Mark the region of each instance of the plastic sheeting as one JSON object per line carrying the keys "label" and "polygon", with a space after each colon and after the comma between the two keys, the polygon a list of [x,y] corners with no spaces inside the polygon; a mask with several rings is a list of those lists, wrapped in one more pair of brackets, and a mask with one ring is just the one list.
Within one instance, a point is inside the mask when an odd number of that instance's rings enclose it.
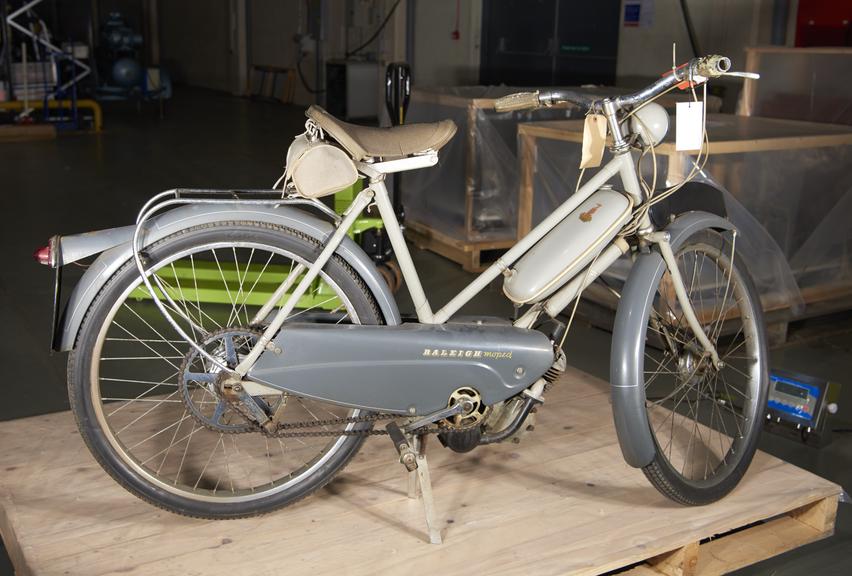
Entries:
{"label": "plastic sheeting", "polygon": [[[852,145],[788,150],[766,150],[744,153],[711,155],[703,171],[694,180],[718,189],[719,195],[695,187],[685,188],[671,197],[674,212],[698,208],[725,213],[741,232],[738,244],[759,289],[766,309],[790,308],[795,315],[801,312],[805,302],[823,299],[835,289],[852,286],[852,227],[849,223],[852,206]],[[580,144],[566,141],[538,138],[534,173],[533,224],[538,222],[573,193],[579,173]],[[658,189],[667,181],[669,157],[659,155],[658,160]],[[615,280],[624,280],[630,262],[623,262],[614,267],[610,276]],[[679,155],[683,173],[688,173],[693,165],[692,156]],[[650,183],[650,158],[643,160],[643,172]],[[594,171],[587,170],[583,180],[588,179]]]}
{"label": "plastic sheeting", "polygon": [[745,115],[852,125],[852,76],[848,73],[852,68],[852,48],[795,48],[762,47],[748,49],[748,70],[762,75],[758,81],[748,80],[742,95],[738,113]]}
{"label": "plastic sheeting", "polygon": [[[440,87],[415,90],[406,121],[412,123],[452,119],[460,129],[452,141],[440,151],[439,165],[430,169],[407,172],[402,175],[402,187],[406,218],[463,243],[510,241],[517,238],[519,173],[517,126],[524,122],[582,118],[585,111],[572,106],[536,110],[498,113],[493,108],[493,100],[511,93],[536,89],[501,86],[471,86],[467,87]],[[623,94],[630,90],[608,87],[572,87],[571,90],[601,97]],[[659,100],[663,105],[673,108],[674,102],[689,96],[672,93]],[[708,101],[708,110],[718,110],[722,100],[711,96]]]}
{"label": "plastic sheeting", "polygon": [[523,122],[581,117],[583,112],[573,107],[499,113],[493,110],[493,99],[514,92],[533,88],[487,87],[462,87],[458,88],[439,88],[415,92],[406,121],[411,123],[452,119],[459,128],[457,135],[441,152],[438,166],[430,169],[407,172],[401,177],[406,219],[425,225],[462,242],[483,242],[515,239],[517,229],[518,190],[517,125]]}

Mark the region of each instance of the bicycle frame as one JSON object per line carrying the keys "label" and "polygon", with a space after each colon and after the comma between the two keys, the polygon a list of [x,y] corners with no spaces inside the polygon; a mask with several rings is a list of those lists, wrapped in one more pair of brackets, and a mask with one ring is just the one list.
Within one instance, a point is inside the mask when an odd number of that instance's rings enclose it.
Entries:
{"label": "bicycle frame", "polygon": [[[361,211],[373,202],[378,209],[414,305],[418,321],[427,324],[444,324],[454,314],[554,228],[604,184],[619,175],[625,190],[637,206],[643,199],[630,149],[625,148],[616,151],[613,158],[561,205],[509,250],[441,308],[434,312],[423,288],[403,235],[384,182],[386,173],[425,165],[422,158],[414,157],[410,166],[399,160],[388,163],[358,163],[358,170],[370,179],[368,186],[357,195],[333,235],[329,238],[315,262],[308,268],[304,276],[275,316],[251,351],[234,370],[241,376],[246,375],[280,329],[300,298],[333,254]],[[542,310],[555,316],[587,285],[593,281],[614,261],[628,250],[627,243],[618,238],[601,252],[602,260],[581,272],[543,303],[537,304],[515,322],[515,326],[530,328]],[[705,350],[716,359],[715,351],[692,313],[686,316],[694,330],[704,336],[702,344],[706,341]],[[268,312],[292,284],[293,280],[286,281],[261,310]],[[646,221],[641,224],[646,233],[654,232],[650,222]],[[680,305],[692,312],[688,298],[684,298]],[[667,242],[663,235],[653,238],[657,242]],[[667,258],[667,264],[676,270],[676,264]],[[676,281],[683,282],[677,274]]]}

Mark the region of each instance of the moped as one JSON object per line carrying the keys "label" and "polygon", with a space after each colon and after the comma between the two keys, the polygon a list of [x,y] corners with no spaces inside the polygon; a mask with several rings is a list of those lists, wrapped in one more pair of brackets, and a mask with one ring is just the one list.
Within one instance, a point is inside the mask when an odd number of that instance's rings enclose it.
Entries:
{"label": "moped", "polygon": [[[738,231],[728,219],[701,210],[662,215],[657,209],[680,185],[659,189],[636,166],[665,136],[669,117],[654,100],[678,86],[692,91],[731,71],[728,57],[710,56],[689,60],[638,93],[599,99],[567,89],[516,94],[497,100],[496,109],[506,111],[569,104],[588,109],[587,122],[605,122],[610,159],[548,216],[447,303],[435,310],[426,296],[385,185],[387,174],[430,167],[457,129],[451,120],[378,129],[343,123],[316,105],[307,110],[306,130],[289,146],[285,173],[271,190],[169,190],[145,204],[134,225],[86,234],[56,237],[36,255],[42,263],[58,268],[96,255],[55,322],[54,348],[68,352],[68,393],[83,438],[99,463],[120,485],[152,504],[180,514],[209,518],[246,517],[285,506],[323,487],[352,459],[368,435],[388,434],[409,471],[418,468],[417,439],[435,433],[444,446],[461,453],[522,434],[567,364],[562,345],[582,292],[621,258],[633,261],[626,282],[610,289],[618,295],[611,350],[612,406],[619,445],[628,464],[641,469],[659,492],[684,505],[703,505],[723,497],[739,483],[755,452],[767,393],[767,349],[760,299],[737,245]],[[378,210],[414,306],[415,318],[402,318],[391,290],[371,260],[347,233],[364,209]],[[514,319],[458,317],[461,307],[502,275],[503,292],[518,308]],[[333,213],[320,199],[361,180],[364,185],[344,214]]]}

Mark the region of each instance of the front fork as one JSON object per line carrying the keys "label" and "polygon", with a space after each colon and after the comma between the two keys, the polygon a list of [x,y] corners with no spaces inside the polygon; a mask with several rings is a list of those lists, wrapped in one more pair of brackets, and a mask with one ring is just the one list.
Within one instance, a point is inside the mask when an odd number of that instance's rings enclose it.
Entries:
{"label": "front fork", "polygon": [[670,244],[670,233],[663,231],[655,231],[644,234],[643,238],[649,242],[657,245],[670,273],[677,298],[687,322],[704,350],[705,355],[709,357],[713,365],[717,369],[723,368],[723,364],[715,347],[708,337],[696,315],[677,265],[677,261]]}

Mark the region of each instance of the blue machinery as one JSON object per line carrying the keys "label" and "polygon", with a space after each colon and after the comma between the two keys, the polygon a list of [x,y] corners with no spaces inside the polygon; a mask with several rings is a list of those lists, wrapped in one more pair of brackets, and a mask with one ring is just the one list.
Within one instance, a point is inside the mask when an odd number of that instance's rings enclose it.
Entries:
{"label": "blue machinery", "polygon": [[[0,110],[17,111],[19,121],[25,121],[35,111],[41,111],[42,119],[62,129],[79,129],[83,127],[81,110],[90,110],[93,131],[100,131],[102,124],[102,113],[99,105],[95,100],[78,98],[78,84],[94,74],[94,55],[86,45],[57,46],[44,23],[33,10],[45,0],[30,0],[7,14],[8,2],[0,0],[0,14],[3,18],[5,64],[10,93],[17,99],[0,103]],[[119,13],[111,13],[102,28],[99,68],[106,68],[94,76],[102,80],[98,89],[99,99],[125,99],[136,97],[147,100],[160,100],[162,116],[162,101],[171,97],[171,83],[167,74],[160,68],[145,68],[138,59],[138,51],[142,44],[142,37],[127,25]],[[28,41],[21,44],[21,62],[12,62],[12,30],[24,35]]]}
{"label": "blue machinery", "polygon": [[139,52],[143,45],[142,35],[138,33],[126,23],[121,13],[111,12],[101,27],[98,65],[100,84],[98,91],[100,100],[122,100],[136,97],[145,100],[163,100],[171,97],[172,91],[170,78],[162,68],[146,67],[141,63]]}

